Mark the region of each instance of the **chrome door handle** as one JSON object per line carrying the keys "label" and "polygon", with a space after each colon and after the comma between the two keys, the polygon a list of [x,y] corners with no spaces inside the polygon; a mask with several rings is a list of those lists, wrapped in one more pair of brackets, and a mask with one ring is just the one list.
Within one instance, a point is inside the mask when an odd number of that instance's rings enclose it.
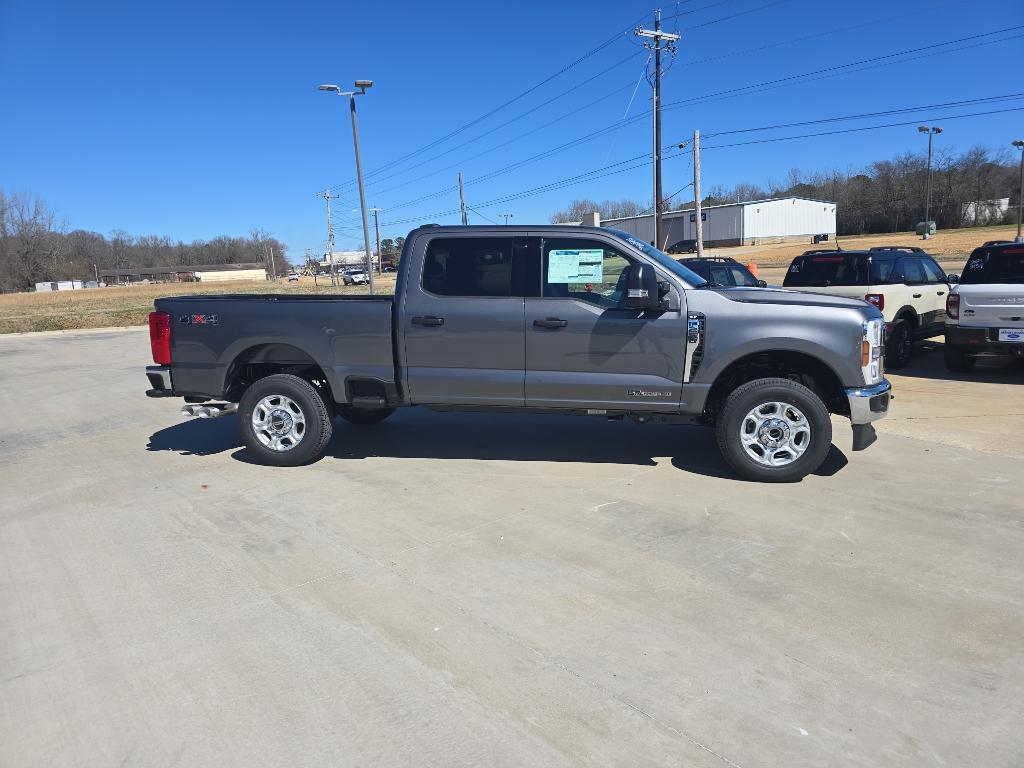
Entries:
{"label": "chrome door handle", "polygon": [[569,321],[557,318],[546,318],[544,319],[536,319],[532,322],[535,327],[539,327],[551,329],[563,328],[567,326],[568,322]]}
{"label": "chrome door handle", "polygon": [[412,324],[421,325],[427,327],[436,327],[444,325],[444,317],[428,316],[416,316],[412,318]]}

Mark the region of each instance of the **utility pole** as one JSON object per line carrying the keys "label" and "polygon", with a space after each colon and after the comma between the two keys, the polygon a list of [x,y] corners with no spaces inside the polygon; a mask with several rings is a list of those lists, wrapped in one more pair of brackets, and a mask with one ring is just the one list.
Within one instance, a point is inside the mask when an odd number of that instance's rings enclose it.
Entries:
{"label": "utility pole", "polygon": [[337,286],[337,278],[334,266],[333,251],[334,237],[332,223],[331,204],[330,206],[331,196],[329,187],[321,196],[326,200],[327,222],[327,247],[328,265],[330,276],[332,286]]}
{"label": "utility pole", "polygon": [[377,264],[378,271],[380,268],[382,259],[381,252],[381,244],[378,215],[383,209],[375,207],[370,210],[373,212],[374,218],[376,242]]}
{"label": "utility pole", "polygon": [[662,239],[663,222],[661,148],[661,53],[663,49],[671,53],[675,52],[674,43],[680,38],[678,34],[666,33],[661,30],[661,11],[657,8],[654,12],[654,30],[648,30],[639,27],[635,29],[635,35],[652,39],[651,43],[645,43],[645,47],[653,51],[654,59],[654,71],[652,80],[653,140],[652,158],[653,164],[653,194],[655,246],[660,248],[664,246]]}
{"label": "utility pole", "polygon": [[507,227],[509,219],[513,217],[513,214],[509,213],[505,213],[507,214],[501,214],[499,215],[505,219],[505,224]]}
{"label": "utility pole", "polygon": [[704,258],[702,215],[701,181],[700,158],[699,130],[695,130],[693,140],[694,197],[695,201],[696,254],[698,258]]}
{"label": "utility pole", "polygon": [[462,226],[468,225],[468,220],[467,211],[465,203],[462,172],[459,172],[458,177],[458,182],[460,199],[461,219]]}
{"label": "utility pole", "polygon": [[1020,243],[1024,243],[1024,237],[1022,237],[1022,217],[1024,217],[1024,140],[1013,140],[1012,145],[1021,151],[1018,208],[1017,232],[1015,242]]}
{"label": "utility pole", "polygon": [[270,252],[270,263],[272,274],[272,278],[276,283],[277,277],[275,260],[275,256],[273,246],[270,246],[269,250]]}
{"label": "utility pole", "polygon": [[928,134],[928,149],[927,170],[926,193],[926,201],[923,239],[928,240],[930,237],[930,202],[932,171],[932,147],[933,137],[938,134],[942,133],[943,128],[937,127],[919,126],[917,131]]}

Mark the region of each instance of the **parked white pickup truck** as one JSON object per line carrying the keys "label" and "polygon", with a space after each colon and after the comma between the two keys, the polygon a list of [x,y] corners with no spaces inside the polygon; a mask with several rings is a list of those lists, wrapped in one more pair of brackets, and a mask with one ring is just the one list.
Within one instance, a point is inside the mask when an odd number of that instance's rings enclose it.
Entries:
{"label": "parked white pickup truck", "polygon": [[1013,356],[1024,357],[1024,243],[1007,243],[977,248],[967,260],[959,284],[954,286],[947,300],[944,356],[947,368],[954,372],[970,371],[979,357]]}

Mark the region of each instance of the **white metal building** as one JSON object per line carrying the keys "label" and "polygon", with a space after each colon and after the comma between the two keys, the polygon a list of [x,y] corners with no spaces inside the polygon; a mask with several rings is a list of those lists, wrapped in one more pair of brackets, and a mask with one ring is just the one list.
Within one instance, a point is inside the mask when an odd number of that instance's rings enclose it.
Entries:
{"label": "white metal building", "polygon": [[[787,197],[702,207],[703,237],[705,244],[712,246],[741,245],[809,239],[816,235],[828,235],[831,240],[836,234],[836,203],[797,197]],[[696,237],[696,213],[691,209],[667,212],[663,216],[665,242],[658,245],[665,247]],[[654,214],[602,221],[600,225],[626,231],[648,242],[654,239]]]}

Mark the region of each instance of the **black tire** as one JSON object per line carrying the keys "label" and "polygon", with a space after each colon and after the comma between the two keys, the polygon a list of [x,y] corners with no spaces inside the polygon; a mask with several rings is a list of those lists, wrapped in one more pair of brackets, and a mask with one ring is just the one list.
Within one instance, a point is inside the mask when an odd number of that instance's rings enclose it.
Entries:
{"label": "black tire", "polygon": [[354,425],[363,426],[368,426],[377,424],[385,420],[394,412],[395,408],[384,408],[368,410],[367,409],[345,408],[337,408],[337,415],[346,421]]}
{"label": "black tire", "polygon": [[[289,374],[276,374],[258,380],[247,389],[240,401],[238,415],[240,433],[247,449],[258,463],[273,466],[299,466],[313,461],[321,457],[332,436],[331,412],[314,386],[300,377]],[[264,443],[267,438],[278,435],[269,422],[261,440],[252,417],[258,406],[265,412],[264,399],[274,397],[287,399],[298,408],[301,414],[303,427],[297,439],[286,437],[293,440],[293,446],[275,450]],[[298,420],[287,421],[292,412],[282,399],[268,417],[279,410],[286,413],[277,424],[282,430],[287,422],[293,424]]]}
{"label": "black tire", "polygon": [[977,360],[975,356],[968,354],[961,349],[946,343],[943,349],[945,365],[948,371],[956,373],[965,373],[973,370]]}
{"label": "black tire", "polygon": [[[831,447],[832,429],[828,411],[818,396],[808,388],[789,379],[775,378],[764,378],[749,382],[739,387],[729,395],[716,423],[716,435],[719,448],[724,458],[737,473],[745,479],[762,482],[796,482],[817,469],[822,463]],[[808,442],[796,458],[781,466],[769,466],[754,458],[743,443],[742,437],[748,415],[760,406],[770,407],[773,402],[794,407],[809,428]],[[760,426],[767,427],[768,421],[774,414],[766,413]]]}
{"label": "black tire", "polygon": [[886,345],[885,368],[893,370],[900,369],[907,365],[911,357],[913,349],[911,329],[907,321],[899,320],[893,324],[888,337]]}

